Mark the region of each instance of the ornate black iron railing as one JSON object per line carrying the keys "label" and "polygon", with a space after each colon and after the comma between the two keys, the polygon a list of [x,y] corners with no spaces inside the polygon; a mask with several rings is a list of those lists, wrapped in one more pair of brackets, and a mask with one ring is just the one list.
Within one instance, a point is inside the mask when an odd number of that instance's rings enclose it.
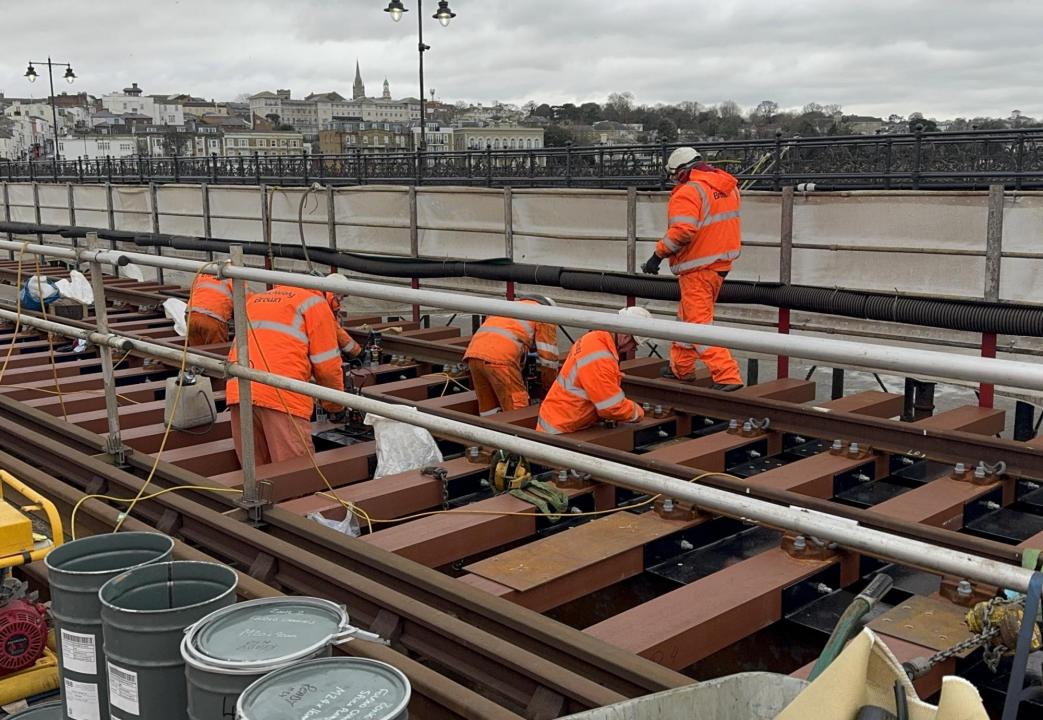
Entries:
{"label": "ornate black iron railing", "polygon": [[[17,161],[0,159],[0,180],[53,182],[186,183],[304,185],[313,182],[332,185],[405,184],[537,187],[635,187],[652,189],[664,187],[663,163],[675,144],[552,147],[530,150],[481,150],[417,153],[400,153],[272,156],[146,157]],[[819,189],[973,189],[999,183],[1015,189],[1043,188],[1043,127],[1015,130],[723,141],[698,144],[707,159],[738,175],[750,188],[771,190],[790,184],[813,183]]]}

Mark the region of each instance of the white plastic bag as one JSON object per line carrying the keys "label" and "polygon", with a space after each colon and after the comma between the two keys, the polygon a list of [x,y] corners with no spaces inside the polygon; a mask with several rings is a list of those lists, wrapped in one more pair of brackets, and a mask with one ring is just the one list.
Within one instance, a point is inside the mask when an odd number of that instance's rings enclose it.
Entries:
{"label": "white plastic bag", "polygon": [[163,310],[166,317],[172,320],[174,324],[174,330],[178,336],[183,337],[187,334],[187,325],[186,316],[187,304],[182,300],[175,298],[169,298],[162,303]]}
{"label": "white plastic bag", "polygon": [[74,300],[84,305],[88,306],[92,305],[94,301],[93,290],[91,284],[81,272],[72,269],[68,279],[60,279],[55,284],[61,296],[62,297]]}
{"label": "white plastic bag", "polygon": [[357,537],[361,534],[359,524],[353,512],[345,510],[345,518],[342,520],[336,520],[325,518],[321,513],[317,512],[310,513],[306,515],[307,519],[315,521],[327,527],[349,536]]}
{"label": "white plastic bag", "polygon": [[443,457],[430,432],[425,429],[372,414],[367,414],[364,419],[364,424],[373,426],[377,450],[377,464],[374,479],[442,463]]}
{"label": "white plastic bag", "polygon": [[39,305],[41,299],[47,304],[57,298],[58,292],[54,282],[50,280],[47,276],[40,276],[32,275],[25,283],[24,287],[32,301]]}
{"label": "white plastic bag", "polygon": [[143,282],[145,278],[142,269],[137,265],[133,263],[130,263],[119,268],[119,274],[124,277],[130,278],[138,282]]}

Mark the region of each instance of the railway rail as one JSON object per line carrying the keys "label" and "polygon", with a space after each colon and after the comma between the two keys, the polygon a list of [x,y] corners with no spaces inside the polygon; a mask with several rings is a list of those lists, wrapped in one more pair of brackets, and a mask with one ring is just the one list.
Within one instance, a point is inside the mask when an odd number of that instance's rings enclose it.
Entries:
{"label": "railway rail", "polygon": [[[968,595],[961,578],[940,578],[834,547],[799,551],[797,538],[682,507],[672,508],[590,478],[566,477],[560,486],[580,513],[624,510],[590,519],[581,514],[554,522],[524,502],[483,488],[486,466],[468,462],[460,441],[446,437],[444,479],[413,472],[371,480],[375,443],[362,437],[320,446],[315,457],[334,487],[326,489],[308,461],[260,467],[258,474],[272,502],[258,527],[250,524],[231,496],[198,490],[171,492],[140,502],[128,522],[153,527],[181,539],[180,553],[209,555],[241,569],[248,598],[274,592],[313,594],[344,602],[356,621],[391,638],[394,656],[416,685],[425,716],[552,717],[683,684],[737,662],[729,653],[780,627],[800,628],[809,647],[822,641],[827,615],[883,565],[900,580],[884,608],[893,615],[914,600],[951,616]],[[465,376],[449,377],[443,371],[461,361],[465,339],[457,328],[420,328],[414,323],[369,316],[348,320],[362,342],[371,328],[395,324],[404,332],[381,338],[385,355],[398,358],[360,374],[361,393],[438,414],[685,479],[710,473],[699,482],[805,508],[1018,565],[1024,548],[1043,546],[1043,443],[1002,441],[1003,412],[984,408],[958,408],[907,424],[890,419],[902,411],[899,395],[860,393],[813,407],[814,383],[787,379],[752,386],[732,397],[657,379],[659,360],[626,361],[626,391],[654,410],[637,426],[599,427],[563,439],[535,435],[535,408],[480,419]],[[130,354],[116,374],[127,465],[117,468],[106,455],[103,377],[94,350],[57,352],[51,369],[47,344],[38,334],[0,329],[0,351],[13,350],[0,384],[0,465],[52,495],[67,515],[88,494],[135,495],[150,472],[162,433],[162,380],[175,370]],[[243,479],[231,448],[228,415],[222,410],[205,434],[173,432],[151,482],[156,489],[241,487]],[[108,321],[119,332],[176,346],[170,322],[150,308],[179,290],[153,282],[116,297]],[[305,517],[310,512],[342,515],[345,501],[387,521],[353,542]],[[79,532],[111,532],[119,511],[102,500],[83,501],[76,520]],[[901,660],[932,653],[930,638],[877,626]],[[929,693],[942,671],[982,672],[974,659],[948,659],[919,683]],[[774,670],[798,672],[811,649],[787,654]],[[348,652],[391,652],[353,642]],[[12,263],[0,263],[0,280],[11,280]],[[971,586],[970,597],[985,597],[993,588]]]}

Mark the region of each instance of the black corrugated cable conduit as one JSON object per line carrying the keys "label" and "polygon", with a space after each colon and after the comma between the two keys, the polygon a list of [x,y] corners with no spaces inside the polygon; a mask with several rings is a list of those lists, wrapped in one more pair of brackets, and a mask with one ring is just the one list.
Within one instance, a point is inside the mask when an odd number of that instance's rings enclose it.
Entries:
{"label": "black corrugated cable conduit", "polygon": [[[945,298],[938,298],[798,285],[727,280],[718,299],[721,303],[758,305],[839,316],[972,332],[1043,337],[1043,306]],[[514,263],[505,258],[476,261],[414,259],[333,251],[320,248],[308,248],[313,262],[364,274],[389,277],[426,279],[463,277],[537,285],[671,302],[679,300],[679,288],[674,278],[581,270],[555,266]],[[185,250],[227,252],[230,244],[242,245],[245,254],[263,256],[269,254],[267,244],[229,240],[111,230],[82,227],[0,222],[0,231],[24,235],[55,234],[67,237],[82,237],[93,231],[101,238],[134,243],[141,247],[159,246]],[[284,259],[305,260],[300,245],[272,244],[272,256]]]}

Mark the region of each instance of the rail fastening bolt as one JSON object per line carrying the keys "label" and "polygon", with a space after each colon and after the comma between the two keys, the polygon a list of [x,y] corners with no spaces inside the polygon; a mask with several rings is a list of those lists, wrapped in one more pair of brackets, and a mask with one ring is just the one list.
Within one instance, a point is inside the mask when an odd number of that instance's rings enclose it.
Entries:
{"label": "rail fastening bolt", "polygon": [[972,592],[972,584],[966,580],[960,580],[957,585],[956,590],[957,595],[962,598],[967,598],[971,596]]}
{"label": "rail fastening bolt", "polygon": [[958,475],[962,475],[966,472],[966,468],[964,462],[956,462],[954,469],[954,474]]}
{"label": "rail fastening bolt", "polygon": [[796,536],[793,541],[793,549],[797,551],[803,552],[807,547],[807,542],[805,536]]}

